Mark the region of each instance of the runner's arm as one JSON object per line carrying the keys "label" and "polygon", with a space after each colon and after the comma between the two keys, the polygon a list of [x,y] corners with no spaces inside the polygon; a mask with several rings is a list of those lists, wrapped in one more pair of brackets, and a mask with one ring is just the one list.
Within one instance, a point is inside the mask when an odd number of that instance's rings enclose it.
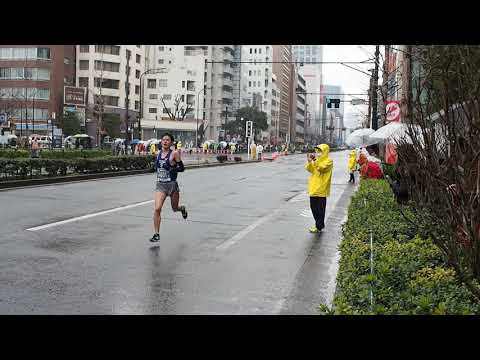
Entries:
{"label": "runner's arm", "polygon": [[185,169],[183,162],[181,159],[181,156],[179,151],[175,151],[173,155],[174,155],[174,159],[176,164],[176,171],[179,172],[183,172]]}

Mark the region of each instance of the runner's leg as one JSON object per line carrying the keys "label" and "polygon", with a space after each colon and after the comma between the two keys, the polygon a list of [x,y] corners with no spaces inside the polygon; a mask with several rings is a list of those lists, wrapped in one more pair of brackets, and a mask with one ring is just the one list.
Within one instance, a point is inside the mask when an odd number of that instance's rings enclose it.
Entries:
{"label": "runner's leg", "polygon": [[160,230],[161,215],[161,211],[165,200],[167,196],[166,193],[156,191],[155,194],[155,204],[153,220],[154,220],[154,233],[158,234]]}
{"label": "runner's leg", "polygon": [[179,206],[179,192],[173,192],[170,197],[171,198],[171,202],[172,210],[175,212],[180,211]]}

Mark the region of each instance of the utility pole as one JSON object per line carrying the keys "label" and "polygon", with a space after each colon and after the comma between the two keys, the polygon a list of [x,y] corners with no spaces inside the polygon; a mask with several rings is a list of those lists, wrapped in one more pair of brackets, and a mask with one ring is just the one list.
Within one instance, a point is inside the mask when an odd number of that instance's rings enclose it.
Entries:
{"label": "utility pole", "polygon": [[371,120],[372,119],[371,114],[372,103],[373,95],[373,77],[370,77],[369,81],[368,100],[368,107],[367,120],[366,122],[368,127],[372,127]]}
{"label": "utility pole", "polygon": [[379,59],[379,45],[376,45],[375,56],[375,67],[373,76],[372,97],[373,95],[372,104],[372,129],[377,131],[378,127],[378,113],[377,109],[378,101],[378,81]]}
{"label": "utility pole", "polygon": [[385,101],[389,100],[388,99],[388,94],[389,86],[388,88],[389,74],[390,52],[390,45],[385,45],[385,57],[383,66],[382,93],[382,97],[381,112],[382,116],[381,120],[382,120],[380,125],[382,126],[386,124],[386,105]]}
{"label": "utility pole", "polygon": [[131,54],[130,50],[127,49],[126,52],[127,61],[126,70],[126,82],[125,86],[126,96],[125,104],[126,108],[125,131],[125,137],[127,141],[127,145],[130,140],[134,140],[133,139],[129,139],[129,103],[130,85],[129,80],[130,70],[130,66],[129,66]]}

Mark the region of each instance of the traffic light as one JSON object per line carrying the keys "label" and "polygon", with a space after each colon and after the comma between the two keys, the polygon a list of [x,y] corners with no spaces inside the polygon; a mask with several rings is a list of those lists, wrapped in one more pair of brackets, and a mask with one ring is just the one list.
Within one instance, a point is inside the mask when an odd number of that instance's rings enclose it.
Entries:
{"label": "traffic light", "polygon": [[340,99],[327,99],[327,108],[332,108],[332,105],[333,103],[335,108],[339,108],[340,104]]}

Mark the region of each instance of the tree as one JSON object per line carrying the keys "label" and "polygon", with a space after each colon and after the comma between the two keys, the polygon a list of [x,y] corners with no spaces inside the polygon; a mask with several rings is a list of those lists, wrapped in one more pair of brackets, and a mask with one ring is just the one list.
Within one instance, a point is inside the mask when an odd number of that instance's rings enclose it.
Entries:
{"label": "tree", "polygon": [[119,114],[109,113],[104,113],[103,116],[103,126],[102,130],[105,130],[108,135],[113,138],[117,138],[120,137],[120,127],[121,121],[120,116]]}
{"label": "tree", "polygon": [[268,129],[267,115],[264,111],[260,111],[256,108],[247,106],[247,107],[240,108],[237,112],[235,120],[223,125],[223,128],[232,136],[237,136],[239,135],[243,137],[245,136],[246,126],[246,121],[252,121],[255,134],[255,139],[260,132]]}
{"label": "tree", "polygon": [[79,133],[81,129],[80,125],[80,121],[76,113],[74,112],[67,112],[61,116],[61,125],[63,132],[66,136],[70,136]]}
{"label": "tree", "polygon": [[459,278],[480,301],[480,108],[479,104],[480,86],[480,46],[456,46],[410,46],[407,61],[411,61],[406,101],[407,112],[403,119],[408,128],[408,137],[397,141],[398,162],[397,166],[402,182],[408,191],[413,213],[409,218],[423,236],[430,237],[443,252]]}
{"label": "tree", "polygon": [[183,121],[187,114],[189,114],[193,109],[192,105],[190,103],[186,103],[182,100],[181,95],[177,94],[173,103],[173,108],[170,108],[166,106],[165,101],[163,97],[161,97],[161,102],[162,100],[163,107],[166,112],[171,120],[179,120]]}

